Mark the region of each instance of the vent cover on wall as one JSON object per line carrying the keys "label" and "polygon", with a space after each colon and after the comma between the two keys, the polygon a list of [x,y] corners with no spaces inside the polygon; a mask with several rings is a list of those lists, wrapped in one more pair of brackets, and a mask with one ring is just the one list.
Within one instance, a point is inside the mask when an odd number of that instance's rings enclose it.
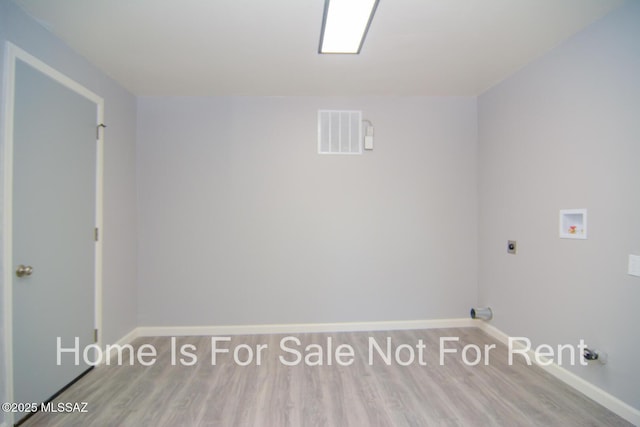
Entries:
{"label": "vent cover on wall", "polygon": [[362,117],[362,111],[340,110],[318,110],[318,153],[323,154],[362,154],[362,149],[361,127]]}

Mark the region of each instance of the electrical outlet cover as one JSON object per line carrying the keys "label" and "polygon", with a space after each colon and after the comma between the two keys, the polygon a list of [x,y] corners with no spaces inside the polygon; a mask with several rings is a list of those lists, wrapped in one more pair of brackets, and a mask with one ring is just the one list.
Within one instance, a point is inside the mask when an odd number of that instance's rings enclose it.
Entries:
{"label": "electrical outlet cover", "polygon": [[640,277],[640,256],[638,255],[629,255],[628,274],[633,276],[637,276]]}

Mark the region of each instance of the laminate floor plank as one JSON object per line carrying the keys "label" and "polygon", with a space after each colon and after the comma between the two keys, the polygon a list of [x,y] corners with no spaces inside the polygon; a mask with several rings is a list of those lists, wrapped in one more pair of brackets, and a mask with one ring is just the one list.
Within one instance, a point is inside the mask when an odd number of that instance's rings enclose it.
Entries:
{"label": "laminate floor plank", "polygon": [[[528,366],[519,355],[508,365],[508,348],[475,327],[408,331],[284,334],[233,336],[216,344],[220,352],[213,352],[212,337],[148,337],[136,339],[132,345],[136,351],[145,344],[156,349],[157,359],[148,367],[135,360],[132,365],[126,356],[123,364],[98,366],[60,395],[54,402],[87,402],[87,413],[37,413],[24,423],[24,427],[43,426],[65,427],[118,426],[185,426],[190,427],[235,426],[273,427],[450,426],[632,426],[628,422],[535,366]],[[463,351],[470,343],[481,349],[492,345],[487,364],[484,353],[473,367],[462,362]],[[353,357],[336,357],[336,348],[353,349]],[[455,349],[456,353],[445,353],[440,365],[442,338],[446,349]],[[470,361],[475,361],[476,354],[472,349],[465,354]],[[265,345],[258,365],[258,348]],[[300,363],[287,366],[298,359]]]}

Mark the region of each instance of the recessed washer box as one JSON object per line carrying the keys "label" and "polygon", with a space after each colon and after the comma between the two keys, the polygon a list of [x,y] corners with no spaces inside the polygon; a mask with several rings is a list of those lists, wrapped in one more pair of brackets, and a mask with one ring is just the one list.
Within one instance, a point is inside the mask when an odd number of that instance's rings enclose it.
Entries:
{"label": "recessed washer box", "polygon": [[559,223],[559,238],[576,239],[587,239],[587,209],[566,209],[560,210]]}

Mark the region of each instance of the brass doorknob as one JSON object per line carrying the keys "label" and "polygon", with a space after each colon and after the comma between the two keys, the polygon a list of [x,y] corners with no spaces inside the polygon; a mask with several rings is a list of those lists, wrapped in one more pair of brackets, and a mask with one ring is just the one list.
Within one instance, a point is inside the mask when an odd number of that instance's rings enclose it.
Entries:
{"label": "brass doorknob", "polygon": [[16,276],[19,277],[29,276],[32,274],[33,270],[32,266],[27,266],[20,264],[17,268],[16,272]]}

